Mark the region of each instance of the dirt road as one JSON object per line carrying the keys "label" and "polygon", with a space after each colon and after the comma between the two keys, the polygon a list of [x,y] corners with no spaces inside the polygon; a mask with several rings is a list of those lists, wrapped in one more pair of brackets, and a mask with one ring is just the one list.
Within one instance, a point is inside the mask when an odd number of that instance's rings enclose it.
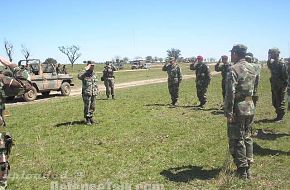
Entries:
{"label": "dirt road", "polygon": [[[167,78],[158,78],[156,79],[151,79],[135,81],[130,82],[118,83],[115,84],[115,89],[120,89],[133,87],[140,86],[148,85],[153,84],[163,83],[167,82]],[[66,98],[65,96],[61,96],[59,92],[54,92],[47,98],[45,98],[41,96],[38,96],[38,99],[32,102],[24,102],[20,100],[12,102],[8,102],[7,105],[8,107],[11,106],[27,105],[28,104],[38,103],[46,101],[57,98]],[[71,96],[76,96],[81,95],[81,88],[73,88],[71,91],[70,97]],[[183,80],[187,80],[190,79],[195,78],[195,75],[183,75]],[[100,82],[99,89],[101,91],[105,91],[105,88],[103,84],[101,83]],[[213,72],[210,74],[214,75],[219,74],[218,72]]]}

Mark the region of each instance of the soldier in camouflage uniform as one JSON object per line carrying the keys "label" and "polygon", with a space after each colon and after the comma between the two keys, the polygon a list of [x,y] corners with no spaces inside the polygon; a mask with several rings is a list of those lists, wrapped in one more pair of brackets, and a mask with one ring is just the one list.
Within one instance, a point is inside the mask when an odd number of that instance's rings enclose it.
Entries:
{"label": "soldier in camouflage uniform", "polygon": [[[3,81],[4,80],[6,81],[4,74],[0,74],[0,125],[0,169],[1,167],[0,174],[0,190],[5,190],[7,187],[7,183],[8,175],[10,168],[9,162],[8,161],[9,157],[12,147],[13,142],[12,141],[12,137],[10,133],[6,132],[2,129],[6,126],[4,119],[4,117],[3,112],[5,108],[4,97],[3,97],[5,93],[3,89],[4,84]],[[0,58],[0,62],[4,65],[8,67],[12,66],[13,64],[7,60],[1,57]],[[11,88],[19,87],[18,82],[14,82],[12,78],[9,83]],[[14,85],[17,84],[16,86]]]}
{"label": "soldier in camouflage uniform", "polygon": [[162,71],[166,71],[168,75],[168,86],[169,92],[171,96],[172,103],[170,103],[174,106],[175,106],[178,100],[179,94],[179,86],[182,80],[182,75],[181,70],[178,64],[176,64],[176,61],[174,57],[171,57],[169,61],[170,61],[170,64],[166,64],[163,66]]}
{"label": "soldier in camouflage uniform", "polygon": [[272,100],[272,104],[274,107],[276,111],[277,116],[274,120],[274,121],[279,122],[283,121],[283,120],[285,113],[285,94],[287,90],[288,82],[288,75],[287,68],[284,62],[279,59],[280,50],[276,48],[269,49],[267,65],[270,70],[271,74],[270,83],[271,81]]}
{"label": "soldier in camouflage uniform", "polygon": [[87,64],[87,66],[85,70],[78,74],[78,77],[81,81],[82,79],[82,94],[84,105],[84,116],[87,125],[91,125],[95,123],[95,122],[93,119],[93,114],[95,110],[96,102],[96,98],[98,94],[97,77],[95,73],[94,72],[94,63],[90,61],[88,61]]}
{"label": "soldier in camouflage uniform", "polygon": [[115,99],[115,95],[114,91],[115,93],[114,85],[115,81],[113,80],[115,80],[114,71],[116,71],[116,69],[112,64],[108,63],[107,62],[105,67],[104,67],[102,79],[103,79],[105,87],[106,87],[106,92],[107,100],[112,94],[112,99]]}
{"label": "soldier in camouflage uniform", "polygon": [[[223,100],[224,102],[225,94],[225,88],[227,73],[229,72],[231,65],[228,61],[228,56],[225,55],[224,54],[215,66],[215,71],[217,72],[221,72],[222,78],[222,92]],[[222,64],[219,63],[224,63]]]}
{"label": "soldier in camouflage uniform", "polygon": [[252,63],[257,73],[257,76],[256,77],[254,89],[253,96],[252,96],[255,107],[256,107],[257,102],[259,98],[258,93],[258,87],[260,79],[261,65],[259,62],[257,58],[255,58],[251,52],[248,52],[246,55],[245,59],[248,63]]}
{"label": "soldier in camouflage uniform", "polygon": [[203,62],[203,57],[201,56],[197,56],[197,58],[195,62],[190,65],[190,70],[196,70],[196,83],[197,95],[200,102],[201,103],[197,106],[200,107],[204,107],[207,101],[206,94],[208,87],[208,86],[210,83],[211,78],[210,71],[209,67]]}
{"label": "soldier in camouflage uniform", "polygon": [[237,167],[237,174],[241,179],[246,179],[251,177],[250,166],[253,162],[253,144],[251,136],[251,127],[255,111],[255,107],[252,98],[256,78],[257,74],[255,69],[252,64],[248,63],[245,58],[247,47],[241,44],[233,46],[231,53],[231,59],[234,63],[227,77],[226,92],[224,106],[225,115],[227,118],[228,131],[229,145],[229,149],[232,156]]}
{"label": "soldier in camouflage uniform", "polygon": [[287,63],[288,77],[288,91],[287,89],[288,93],[288,112],[290,109],[290,75],[289,77],[290,71],[290,58],[287,59]]}

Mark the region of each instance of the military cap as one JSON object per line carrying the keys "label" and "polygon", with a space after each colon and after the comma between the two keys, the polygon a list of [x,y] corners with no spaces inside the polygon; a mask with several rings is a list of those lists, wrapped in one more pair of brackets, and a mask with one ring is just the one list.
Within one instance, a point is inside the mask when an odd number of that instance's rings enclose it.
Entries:
{"label": "military cap", "polygon": [[169,57],[169,61],[175,61],[175,57]]}
{"label": "military cap", "polygon": [[197,60],[203,60],[203,58],[200,54],[198,57],[197,55]]}
{"label": "military cap", "polygon": [[236,44],[238,45],[234,45],[232,49],[232,50],[229,51],[233,52],[242,53],[246,53],[247,51],[247,46],[246,46],[242,44]]}
{"label": "military cap", "polygon": [[268,53],[276,54],[280,54],[280,50],[277,48],[272,48],[270,49],[269,49]]}

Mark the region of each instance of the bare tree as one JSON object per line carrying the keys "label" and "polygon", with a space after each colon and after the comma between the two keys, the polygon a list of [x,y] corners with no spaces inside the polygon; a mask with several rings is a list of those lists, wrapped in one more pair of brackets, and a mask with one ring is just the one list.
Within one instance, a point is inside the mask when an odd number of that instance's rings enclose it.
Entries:
{"label": "bare tree", "polygon": [[62,46],[58,47],[61,52],[66,55],[67,55],[68,58],[72,66],[73,69],[73,67],[75,62],[81,55],[82,54],[77,52],[81,49],[77,46],[73,45],[71,46],[66,46],[68,47]]}
{"label": "bare tree", "polygon": [[8,57],[9,57],[9,61],[12,62],[13,47],[13,44],[6,40],[4,42],[5,49]]}
{"label": "bare tree", "polygon": [[31,54],[29,50],[22,44],[21,46],[22,50],[21,51],[24,56],[26,61],[27,61]]}

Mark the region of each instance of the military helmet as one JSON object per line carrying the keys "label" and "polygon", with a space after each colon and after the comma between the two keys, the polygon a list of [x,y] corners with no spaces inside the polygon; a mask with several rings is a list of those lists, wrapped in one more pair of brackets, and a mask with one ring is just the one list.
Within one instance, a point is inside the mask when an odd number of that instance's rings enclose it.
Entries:
{"label": "military helmet", "polygon": [[220,58],[224,59],[228,59],[228,56],[226,55],[224,55]]}
{"label": "military helmet", "polygon": [[279,55],[280,54],[280,50],[277,48],[272,48],[270,49],[269,49],[268,53],[270,54],[274,54]]}
{"label": "military helmet", "polygon": [[169,61],[175,61],[175,57],[169,57]]}
{"label": "military helmet", "polygon": [[247,50],[247,46],[246,46],[242,44],[236,44],[238,45],[234,45],[232,49],[231,51],[230,49],[230,52],[241,53],[242,53],[246,54]]}

